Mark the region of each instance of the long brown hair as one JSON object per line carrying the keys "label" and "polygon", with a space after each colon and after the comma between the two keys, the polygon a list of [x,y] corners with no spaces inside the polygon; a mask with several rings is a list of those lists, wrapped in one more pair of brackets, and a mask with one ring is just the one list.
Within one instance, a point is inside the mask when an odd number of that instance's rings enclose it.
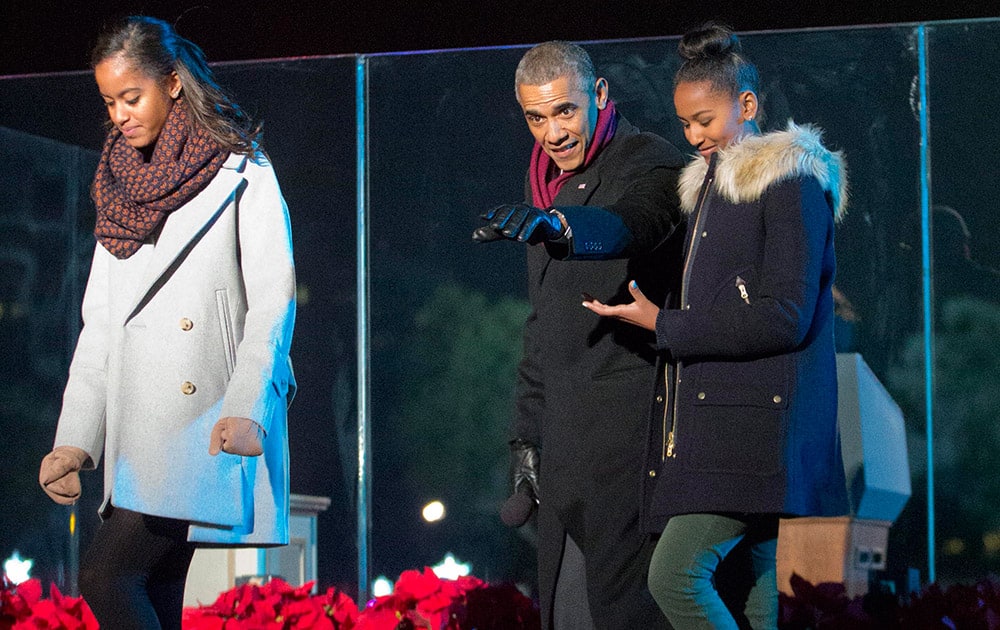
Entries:
{"label": "long brown hair", "polygon": [[102,33],[92,51],[91,64],[92,69],[106,59],[120,54],[133,65],[135,69],[150,77],[161,78],[176,72],[180,80],[184,97],[183,102],[188,109],[193,123],[206,129],[222,148],[229,151],[246,154],[258,150],[262,132],[261,125],[253,120],[217,83],[201,49],[194,43],[178,35],[171,25],[161,20],[145,16],[130,16],[111,26]]}

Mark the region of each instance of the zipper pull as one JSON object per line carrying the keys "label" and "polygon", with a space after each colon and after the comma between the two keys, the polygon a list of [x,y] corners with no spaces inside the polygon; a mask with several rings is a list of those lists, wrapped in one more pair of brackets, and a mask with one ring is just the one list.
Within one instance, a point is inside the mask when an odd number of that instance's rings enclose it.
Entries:
{"label": "zipper pull", "polygon": [[748,292],[746,288],[746,282],[739,276],[737,275],[735,283],[739,291],[741,297],[749,306],[750,301]]}
{"label": "zipper pull", "polygon": [[665,458],[674,458],[675,440],[674,433],[672,430],[668,435],[667,443],[666,447]]}

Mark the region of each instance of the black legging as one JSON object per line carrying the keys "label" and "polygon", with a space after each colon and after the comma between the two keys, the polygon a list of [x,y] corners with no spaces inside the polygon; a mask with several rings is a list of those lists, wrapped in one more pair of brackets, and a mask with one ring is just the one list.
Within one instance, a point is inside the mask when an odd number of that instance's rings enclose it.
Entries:
{"label": "black legging", "polygon": [[119,508],[114,508],[100,526],[84,557],[79,576],[80,590],[104,630],[180,630],[186,576],[195,548],[187,540],[188,522],[147,515]]}

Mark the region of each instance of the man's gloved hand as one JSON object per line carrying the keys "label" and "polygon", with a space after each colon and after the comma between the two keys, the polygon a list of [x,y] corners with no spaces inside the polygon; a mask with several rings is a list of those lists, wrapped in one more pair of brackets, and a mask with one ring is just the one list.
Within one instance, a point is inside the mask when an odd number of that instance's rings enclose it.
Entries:
{"label": "man's gloved hand", "polygon": [[39,483],[48,496],[57,503],[63,505],[70,505],[75,503],[81,495],[81,485],[79,477],[79,472],[90,458],[88,454],[80,448],[71,446],[59,446],[44,457],[41,463],[39,474]]}
{"label": "man's gloved hand", "polygon": [[510,442],[511,454],[513,462],[513,480],[514,492],[507,500],[501,510],[501,519],[508,527],[519,527],[527,521],[540,499],[539,481],[540,456],[536,446],[528,441],[518,438]]}
{"label": "man's gloved hand", "polygon": [[247,418],[235,417],[227,417],[219,420],[214,426],[210,437],[209,454],[214,456],[221,452],[243,456],[258,456],[263,453],[262,442],[265,430],[256,422]]}
{"label": "man's gloved hand", "polygon": [[534,244],[546,241],[557,241],[566,235],[567,228],[559,214],[521,203],[500,205],[481,215],[481,219],[488,222],[473,232],[473,240],[480,242],[487,242],[504,238]]}

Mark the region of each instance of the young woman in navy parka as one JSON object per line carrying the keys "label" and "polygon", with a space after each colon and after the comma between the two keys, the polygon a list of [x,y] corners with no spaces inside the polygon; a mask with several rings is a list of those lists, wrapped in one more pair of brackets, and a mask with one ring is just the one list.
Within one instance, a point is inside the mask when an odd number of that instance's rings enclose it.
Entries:
{"label": "young woman in navy parka", "polygon": [[715,589],[717,564],[738,546],[750,554],[752,589],[743,614],[753,628],[777,627],[776,550],[779,517],[795,515],[835,515],[847,512],[846,493],[838,436],[835,352],[833,338],[834,223],[844,211],[846,188],[843,158],[823,147],[818,129],[791,124],[783,131],[761,134],[754,119],[758,116],[757,71],[740,53],[738,38],[725,27],[710,24],[685,34],[678,49],[684,61],[675,78],[675,108],[687,138],[700,154],[685,168],[679,184],[682,207],[689,216],[679,301],[662,309],[645,298],[634,282],[629,283],[635,302],[611,306],[590,299],[583,305],[600,315],[616,317],[655,331],[665,366],[654,396],[647,484],[650,529],[661,534],[650,568],[649,588],[675,629],[738,627]]}

